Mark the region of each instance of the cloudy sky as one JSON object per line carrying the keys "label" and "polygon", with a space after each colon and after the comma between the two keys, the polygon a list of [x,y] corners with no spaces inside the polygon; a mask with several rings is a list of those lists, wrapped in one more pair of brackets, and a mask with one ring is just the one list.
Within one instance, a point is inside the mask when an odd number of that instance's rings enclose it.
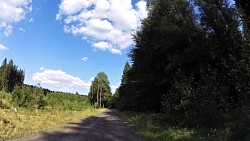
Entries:
{"label": "cloudy sky", "polygon": [[119,85],[125,61],[129,61],[127,54],[134,45],[131,34],[140,29],[140,23],[147,15],[145,0],[32,0],[0,0],[0,62],[5,58],[12,59],[18,67],[25,70],[25,83],[34,85],[41,84],[41,86],[49,89],[75,93],[88,94],[90,83],[99,71],[104,71],[108,76],[113,90]]}

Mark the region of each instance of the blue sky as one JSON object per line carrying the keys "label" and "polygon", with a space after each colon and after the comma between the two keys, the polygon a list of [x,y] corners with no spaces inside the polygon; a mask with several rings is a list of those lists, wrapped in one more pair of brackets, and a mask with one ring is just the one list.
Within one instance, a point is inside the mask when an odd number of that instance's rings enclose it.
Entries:
{"label": "blue sky", "polygon": [[0,58],[1,62],[5,58],[12,59],[18,67],[25,70],[25,83],[34,85],[41,84],[41,86],[49,89],[68,92],[86,94],[88,93],[91,80],[95,77],[98,72],[103,71],[108,75],[112,89],[114,89],[119,86],[122,73],[125,62],[129,60],[127,54],[133,45],[131,34],[140,28],[140,23],[147,15],[146,6],[146,2],[142,0],[58,0],[0,0]]}

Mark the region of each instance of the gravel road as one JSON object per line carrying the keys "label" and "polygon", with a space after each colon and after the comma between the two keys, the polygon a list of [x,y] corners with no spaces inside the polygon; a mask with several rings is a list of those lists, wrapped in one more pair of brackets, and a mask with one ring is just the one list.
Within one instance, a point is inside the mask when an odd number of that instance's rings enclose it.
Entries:
{"label": "gravel road", "polygon": [[126,122],[125,122],[118,117],[112,110],[106,110],[106,111],[102,113],[92,117],[86,119],[80,122],[72,123],[69,124],[62,128],[42,133],[37,135],[33,135],[29,137],[19,139],[11,140],[14,141],[140,141],[142,140],[137,134],[135,130]]}

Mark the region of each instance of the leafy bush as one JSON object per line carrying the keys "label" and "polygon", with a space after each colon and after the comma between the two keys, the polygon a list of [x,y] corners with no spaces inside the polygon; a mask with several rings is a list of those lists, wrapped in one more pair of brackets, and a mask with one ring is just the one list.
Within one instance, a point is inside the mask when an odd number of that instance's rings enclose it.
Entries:
{"label": "leafy bush", "polygon": [[43,108],[46,104],[45,100],[44,99],[44,93],[42,89],[43,88],[39,88],[35,87],[33,88],[26,86],[16,86],[14,90],[11,95],[11,102],[16,106],[28,108]]}
{"label": "leafy bush", "polygon": [[62,110],[78,110],[85,109],[90,106],[90,104],[89,99],[85,96],[73,94],[68,93],[56,92],[50,92],[52,93],[48,93],[46,96],[47,103],[49,107]]}
{"label": "leafy bush", "polygon": [[0,91],[0,108],[6,108],[4,109],[9,108],[10,108],[10,104],[9,101],[11,97],[12,96],[8,93],[7,93]]}

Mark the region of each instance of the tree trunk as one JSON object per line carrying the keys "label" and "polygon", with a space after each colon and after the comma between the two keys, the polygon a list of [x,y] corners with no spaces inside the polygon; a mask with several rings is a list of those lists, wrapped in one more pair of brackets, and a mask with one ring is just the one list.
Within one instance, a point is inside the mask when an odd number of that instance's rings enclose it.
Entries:
{"label": "tree trunk", "polygon": [[93,92],[93,87],[91,90],[91,104],[94,105],[94,101]]}
{"label": "tree trunk", "polygon": [[102,106],[102,96],[101,98],[102,92],[102,88],[101,86],[100,95],[100,109]]}
{"label": "tree trunk", "polygon": [[98,97],[99,89],[99,85],[98,83],[97,92],[97,102],[99,106],[99,95]]}

